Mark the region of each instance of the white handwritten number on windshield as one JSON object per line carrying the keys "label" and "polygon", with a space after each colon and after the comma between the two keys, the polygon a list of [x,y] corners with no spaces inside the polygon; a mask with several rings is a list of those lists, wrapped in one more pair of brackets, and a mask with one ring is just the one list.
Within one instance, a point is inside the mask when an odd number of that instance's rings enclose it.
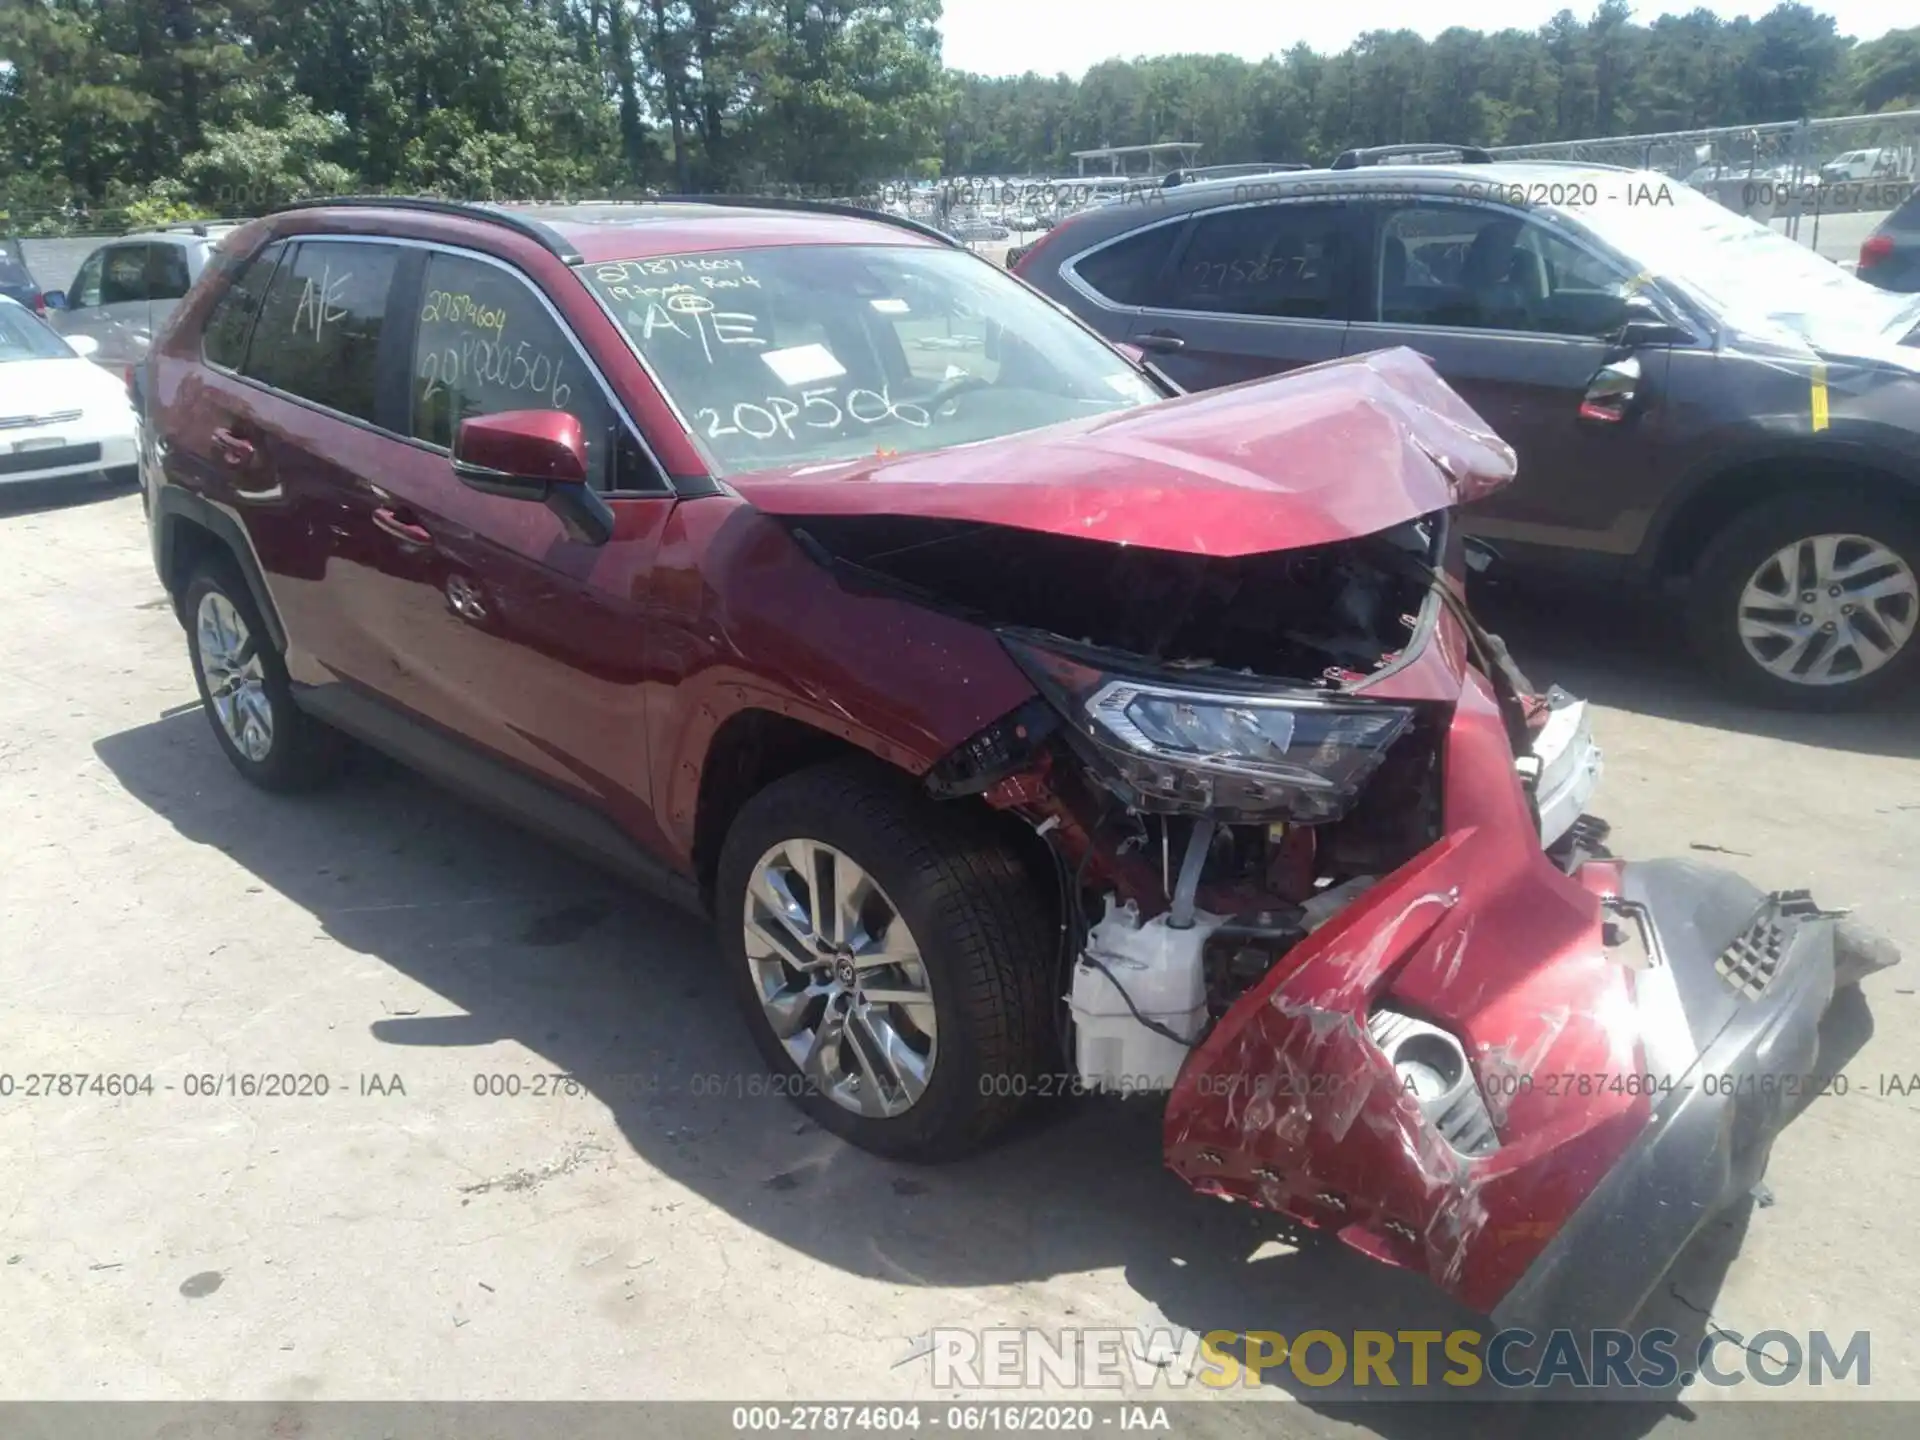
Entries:
{"label": "white handwritten number on windshield", "polygon": [[742,433],[753,440],[770,440],[780,435],[791,441],[795,438],[794,422],[798,420],[802,429],[825,431],[841,430],[848,419],[870,427],[893,418],[915,428],[928,428],[932,417],[924,407],[908,402],[895,402],[886,386],[880,389],[854,388],[843,392],[837,387],[817,387],[802,391],[798,402],[784,396],[765,396],[762,403],[740,402],[731,407],[731,425],[725,423],[720,409],[709,407],[696,411],[697,418],[705,423],[707,439],[717,439]]}

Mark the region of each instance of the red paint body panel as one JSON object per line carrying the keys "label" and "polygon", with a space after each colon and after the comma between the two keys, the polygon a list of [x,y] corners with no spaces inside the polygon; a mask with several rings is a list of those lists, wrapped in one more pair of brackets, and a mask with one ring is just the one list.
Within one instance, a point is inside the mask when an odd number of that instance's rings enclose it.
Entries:
{"label": "red paint body panel", "polygon": [[888,460],[800,466],[733,477],[729,483],[761,509],[780,515],[890,514],[989,523],[1128,545],[1229,557],[1321,544],[1375,532],[1491,493],[1514,475],[1512,451],[1411,351],[1394,349],[1294,371],[1289,375],[984,443]]}
{"label": "red paint body panel", "polygon": [[1645,1124],[1651,1104],[1645,1095],[1551,1093],[1542,1082],[1491,1105],[1503,1143],[1491,1156],[1467,1160],[1442,1142],[1366,1032],[1366,1015],[1384,995],[1460,1036],[1490,1096],[1502,1088],[1488,1077],[1581,1073],[1632,1074],[1641,1069],[1630,971],[1604,953],[1600,899],[1594,888],[1559,872],[1542,852],[1513,771],[1512,750],[1488,686],[1473,673],[1460,693],[1444,756],[1446,835],[1306,939],[1235,1005],[1191,1057],[1168,1104],[1165,1133],[1168,1163],[1196,1187],[1291,1213],[1332,1229],[1369,1254],[1422,1270],[1470,1306],[1490,1310]]}
{"label": "red paint body panel", "polygon": [[661,819],[676,848],[690,850],[700,780],[711,739],[733,715],[748,709],[770,710],[860,745],[883,759],[919,775],[972,735],[1032,697],[1034,689],[991,632],[897,599],[844,591],[803,554],[784,526],[737,502],[715,499],[677,506],[656,559],[651,616],[650,730],[659,746],[654,778]]}

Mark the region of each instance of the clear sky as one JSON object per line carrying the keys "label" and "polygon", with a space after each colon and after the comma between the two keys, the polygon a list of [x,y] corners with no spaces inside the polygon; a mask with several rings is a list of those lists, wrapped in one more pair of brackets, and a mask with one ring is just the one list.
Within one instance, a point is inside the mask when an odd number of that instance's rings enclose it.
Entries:
{"label": "clear sky", "polygon": [[[1278,0],[944,0],[944,59],[950,67],[986,74],[1011,75],[1029,70],[1077,76],[1103,59],[1186,52],[1229,52],[1254,60],[1283,52],[1301,40],[1323,52],[1340,51],[1365,30],[1408,28],[1430,37],[1455,24],[1477,29],[1536,28],[1563,8],[1590,15],[1598,0],[1483,0],[1435,5],[1432,0],[1344,0],[1340,3],[1301,4]],[[1865,40],[1920,20],[1920,5],[1913,0],[1809,0],[1815,10],[1835,16],[1840,32]],[[1684,13],[1697,7],[1695,0],[1676,0],[1670,4],[1636,4],[1634,18],[1643,24],[1663,13]],[[1719,0],[1699,0],[1724,17],[1764,15],[1774,2],[1749,5]]]}

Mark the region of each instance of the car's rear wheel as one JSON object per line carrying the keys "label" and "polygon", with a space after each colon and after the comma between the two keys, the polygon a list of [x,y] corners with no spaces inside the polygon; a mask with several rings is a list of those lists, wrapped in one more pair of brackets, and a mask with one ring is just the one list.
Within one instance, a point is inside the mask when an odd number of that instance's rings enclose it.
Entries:
{"label": "car's rear wheel", "polygon": [[218,743],[234,767],[249,781],[267,790],[295,791],[313,788],[331,778],[337,770],[344,745],[340,735],[295,706],[284,662],[272,644],[249,590],[230,564],[214,560],[198,570],[188,584],[180,606],[188,629],[189,650],[197,687]]}
{"label": "car's rear wheel", "polygon": [[1735,519],[1710,545],[1695,574],[1691,620],[1694,641],[1703,658],[1739,692],[1762,702],[1797,708],[1842,709],[1866,703],[1911,680],[1920,659],[1920,523],[1901,509],[1872,497],[1797,495],[1756,507]]}
{"label": "car's rear wheel", "polygon": [[1051,1031],[1046,994],[1056,935],[1045,893],[1003,837],[980,817],[926,800],[903,778],[871,762],[822,765],[784,778],[754,796],[735,819],[720,856],[716,886],[723,958],[753,1037],[774,1076],[773,1090],[792,1096],[821,1126],[868,1150],[899,1158],[939,1161],[972,1149],[1006,1126],[1032,1091]]}

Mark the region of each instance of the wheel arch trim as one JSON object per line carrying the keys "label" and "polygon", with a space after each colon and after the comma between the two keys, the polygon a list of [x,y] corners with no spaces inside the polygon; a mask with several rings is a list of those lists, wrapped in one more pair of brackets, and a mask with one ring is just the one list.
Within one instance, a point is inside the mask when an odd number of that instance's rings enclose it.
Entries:
{"label": "wheel arch trim", "polygon": [[199,495],[173,486],[162,486],[154,498],[152,515],[154,562],[161,580],[178,607],[188,576],[181,571],[186,530],[190,526],[205,531],[232,558],[248,588],[276,651],[284,655],[288,647],[287,633],[256,553],[241,523],[233,514]]}
{"label": "wheel arch trim", "polygon": [[[1920,504],[1920,460],[1877,444],[1838,437],[1831,439],[1768,437],[1723,448],[1688,472],[1649,521],[1640,553],[1640,566],[1655,580],[1681,577],[1711,542],[1713,531],[1691,537],[1689,522],[1704,512],[1712,512],[1721,493],[1747,473],[1802,464],[1829,472],[1844,470],[1859,476],[1863,490],[1876,490]],[[1794,490],[1812,490],[1818,482],[1811,480],[1775,484],[1757,491],[1749,502],[1734,502],[1728,507],[1730,516]]]}

